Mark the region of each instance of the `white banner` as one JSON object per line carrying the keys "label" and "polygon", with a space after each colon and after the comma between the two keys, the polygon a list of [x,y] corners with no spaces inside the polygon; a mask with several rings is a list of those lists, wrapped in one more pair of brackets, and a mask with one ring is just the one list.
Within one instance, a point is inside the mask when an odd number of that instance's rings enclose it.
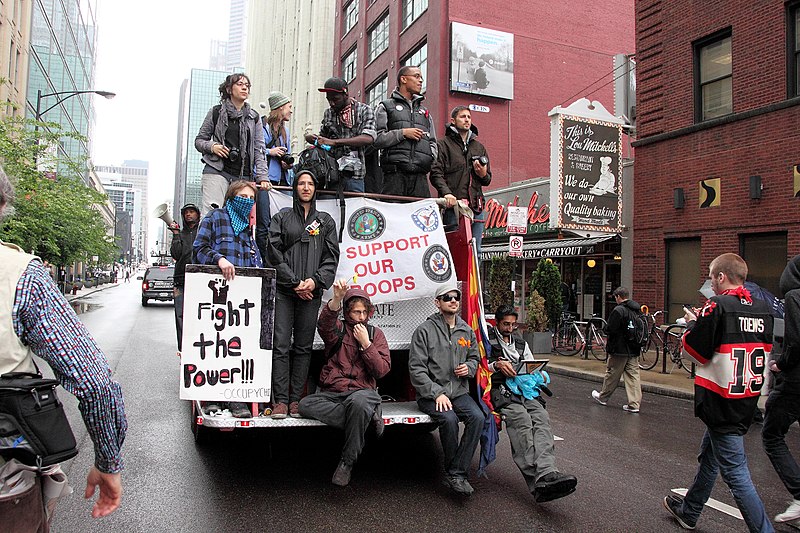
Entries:
{"label": "white banner", "polygon": [[[432,198],[404,204],[380,202],[363,198],[347,198],[344,220],[345,226],[340,245],[340,256],[336,278],[350,278],[349,285],[365,290],[374,304],[428,297],[432,297],[442,284],[455,281],[455,274],[438,207]],[[336,200],[317,200],[317,209],[329,213],[337,224],[337,237],[342,214]],[[292,197],[275,191],[270,191],[270,202],[273,215],[281,209],[292,206]],[[329,290],[322,300],[328,300],[332,295]]]}
{"label": "white banner", "polygon": [[186,270],[184,302],[184,318],[180,373],[180,398],[184,400],[203,400],[257,402],[266,402],[270,400],[275,290],[275,273],[274,269],[236,268],[236,278],[226,283],[217,266],[187,265]]}

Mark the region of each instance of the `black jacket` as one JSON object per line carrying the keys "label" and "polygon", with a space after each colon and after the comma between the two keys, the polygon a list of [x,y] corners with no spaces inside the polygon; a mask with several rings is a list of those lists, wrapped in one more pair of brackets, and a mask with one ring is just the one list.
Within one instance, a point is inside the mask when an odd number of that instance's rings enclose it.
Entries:
{"label": "black jacket", "polygon": [[285,294],[294,295],[294,289],[303,279],[313,278],[316,286],[314,293],[315,297],[320,297],[323,291],[331,286],[334,280],[339,258],[339,245],[334,221],[329,214],[316,210],[316,193],[312,199],[308,218],[298,200],[297,186],[299,181],[296,177],[293,184],[294,194],[293,208],[281,210],[272,217],[269,227],[269,240],[265,261],[267,266],[277,270],[277,289]]}
{"label": "black jacket", "polygon": [[478,131],[473,123],[465,144],[454,126],[448,125],[444,138],[438,140],[438,154],[430,173],[430,181],[441,198],[450,193],[458,199],[469,199],[473,211],[478,205],[482,211],[484,203],[482,187],[487,186],[491,183],[491,162],[488,166],[488,173],[484,178],[480,178],[473,172],[471,158],[475,156],[487,156],[485,148],[477,139]]}
{"label": "black jacket", "polygon": [[785,296],[784,336],[782,353],[776,357],[775,361],[781,372],[775,374],[774,389],[800,395],[800,353],[800,254],[791,259],[785,268],[780,279],[780,288]]}
{"label": "black jacket", "polygon": [[196,238],[199,226],[199,219],[193,228],[189,227],[184,217],[182,228],[178,234],[174,234],[170,249],[171,257],[175,260],[174,279],[174,286],[183,288],[185,279],[185,267],[192,262],[193,244]]}
{"label": "black jacket", "polygon": [[607,344],[607,351],[610,355],[634,357],[639,356],[641,352],[639,346],[634,342],[629,342],[627,334],[629,323],[640,312],[641,306],[636,302],[629,299],[616,306],[609,317],[606,329],[608,335]]}
{"label": "black jacket", "polygon": [[401,135],[399,143],[387,147],[377,146],[381,149],[381,166],[385,172],[401,171],[408,173],[429,173],[433,164],[435,155],[432,146],[435,142],[432,130],[432,124],[429,111],[422,105],[424,97],[416,94],[410,104],[399,91],[395,90],[390,98],[380,103],[386,115],[386,130],[401,130],[405,128],[419,128],[429,133],[428,137],[424,137],[418,141],[407,139]]}

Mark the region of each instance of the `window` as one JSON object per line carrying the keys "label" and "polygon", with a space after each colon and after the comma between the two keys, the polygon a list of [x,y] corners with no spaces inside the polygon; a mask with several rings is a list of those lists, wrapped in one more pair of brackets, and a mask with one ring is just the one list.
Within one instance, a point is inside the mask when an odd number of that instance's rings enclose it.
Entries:
{"label": "window", "polygon": [[342,76],[345,81],[349,83],[356,77],[357,59],[357,48],[353,48],[342,60]]}
{"label": "window", "polygon": [[389,17],[388,14],[377,23],[369,33],[368,48],[368,62],[370,62],[388,48],[389,32]]}
{"label": "window", "polygon": [[367,91],[367,105],[374,109],[380,102],[387,98],[388,80],[387,76],[385,75]]}
{"label": "window", "polygon": [[695,44],[695,87],[696,121],[703,121],[733,113],[732,96],[732,65],[731,38],[730,29],[725,32],[705,39]]}
{"label": "window", "polygon": [[419,67],[424,80],[423,83],[422,91],[425,92],[427,85],[427,43],[425,43],[403,61],[401,66],[411,65]]}
{"label": "window", "polygon": [[788,97],[800,96],[800,2],[795,2],[789,6],[787,35],[788,43],[788,67],[787,69],[789,86]]}
{"label": "window", "polygon": [[746,262],[748,266],[748,280],[756,283],[776,295],[781,295],[779,284],[781,275],[786,265],[786,260],[788,253],[787,235],[784,231],[774,233],[748,234],[740,235],[740,255]]}
{"label": "window", "polygon": [[701,280],[709,274],[701,271],[701,244],[700,239],[687,239],[685,240],[666,240],[667,265],[666,308],[668,316],[664,323],[672,323],[678,318],[683,316],[682,306],[688,303],[696,303],[698,298],[697,288],[686,280]]}
{"label": "window", "polygon": [[402,23],[403,21],[402,28],[403,30],[412,24],[428,7],[428,0],[403,0]]}
{"label": "window", "polygon": [[358,19],[358,6],[359,0],[353,0],[344,8],[343,25],[343,35],[348,33],[357,23]]}

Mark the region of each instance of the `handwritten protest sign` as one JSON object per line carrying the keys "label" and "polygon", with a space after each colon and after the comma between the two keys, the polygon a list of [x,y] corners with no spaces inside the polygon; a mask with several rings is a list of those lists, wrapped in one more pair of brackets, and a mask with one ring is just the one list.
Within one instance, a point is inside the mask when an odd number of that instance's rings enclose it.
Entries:
{"label": "handwritten protest sign", "polygon": [[[405,204],[379,202],[363,198],[347,198],[337,278],[348,278],[350,287],[359,287],[367,292],[373,303],[394,302],[433,296],[442,284],[455,281],[455,274],[438,207],[433,200],[428,199]],[[337,200],[318,200],[316,209],[329,213],[337,225],[337,233],[342,219]],[[272,213],[292,205],[291,197],[270,190]]]}
{"label": "handwritten protest sign", "polygon": [[186,400],[205,400],[255,402],[265,402],[270,400],[275,291],[275,273],[274,269],[236,268],[236,277],[230,283],[223,279],[219,267],[202,265],[187,265],[186,270],[184,302],[184,320],[180,377],[180,398]]}

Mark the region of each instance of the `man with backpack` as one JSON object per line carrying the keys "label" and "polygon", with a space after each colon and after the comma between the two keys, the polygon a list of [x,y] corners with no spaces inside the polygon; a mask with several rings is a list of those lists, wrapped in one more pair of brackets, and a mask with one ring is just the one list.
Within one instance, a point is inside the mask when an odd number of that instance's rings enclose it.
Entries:
{"label": "man with backpack", "polygon": [[640,305],[636,302],[630,299],[630,291],[624,287],[619,287],[612,293],[617,304],[610,316],[605,330],[608,336],[607,343],[607,350],[608,354],[607,367],[601,391],[593,390],[591,395],[594,400],[602,405],[606,405],[608,400],[616,389],[619,383],[620,377],[624,376],[624,380],[628,403],[622,406],[624,411],[631,413],[639,413],[642,395],[639,370],[639,356],[641,352],[641,344],[637,337],[641,337],[641,333],[637,334],[637,330],[641,328],[639,319],[641,314]]}
{"label": "man with backpack", "polygon": [[[390,352],[386,337],[380,329],[367,323],[374,309],[368,296],[362,289],[348,289],[345,280],[337,280],[333,286],[334,296],[323,308],[316,326],[325,346],[327,361],[322,370],[319,380],[321,391],[304,397],[299,404],[299,412],[303,417],[316,419],[345,431],[345,441],[340,462],[334,473],[332,483],[338,486],[345,486],[349,484],[352,468],[363,447],[365,432],[372,421],[379,437],[383,431],[383,420],[380,406],[381,398],[377,391],[376,380],[386,375],[390,369]],[[342,307],[344,321],[337,318]]]}

